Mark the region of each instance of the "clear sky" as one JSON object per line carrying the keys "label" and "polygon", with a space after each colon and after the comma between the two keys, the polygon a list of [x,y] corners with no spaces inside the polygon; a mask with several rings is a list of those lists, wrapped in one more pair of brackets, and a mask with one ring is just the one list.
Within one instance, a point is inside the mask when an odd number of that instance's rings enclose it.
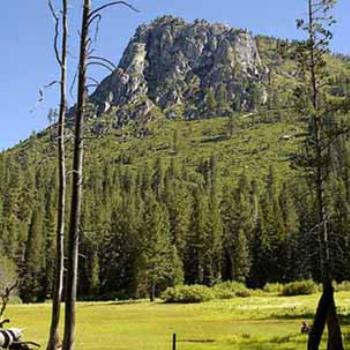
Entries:
{"label": "clear sky", "polygon": [[[4,0],[0,13],[0,45],[1,49],[0,68],[0,150],[10,147],[29,136],[33,130],[39,130],[47,125],[47,115],[50,107],[55,108],[57,104],[57,89],[52,89],[45,94],[45,101],[33,111],[31,111],[36,104],[39,88],[57,78],[58,69],[54,59],[52,47],[53,23],[49,13],[46,0]],[[305,14],[306,0],[147,0],[130,0],[132,4],[142,11],[139,15],[121,8],[115,8],[105,13],[101,26],[99,39],[96,45],[97,53],[117,63],[129,39],[139,24],[150,21],[160,15],[171,14],[183,17],[188,20],[203,18],[213,22],[221,22],[237,27],[249,28],[255,34],[269,34],[283,38],[300,38],[300,34],[295,28],[295,19]],[[350,54],[350,0],[339,0],[335,12],[338,22],[335,28],[335,35],[332,45],[334,51]],[[82,0],[70,0],[71,6],[70,63],[71,67],[76,66],[78,30]],[[91,73],[99,80],[108,73],[99,69]],[[94,7],[107,1],[92,0]],[[70,68],[70,73],[74,76],[74,69]],[[71,97],[70,104],[75,101]]]}

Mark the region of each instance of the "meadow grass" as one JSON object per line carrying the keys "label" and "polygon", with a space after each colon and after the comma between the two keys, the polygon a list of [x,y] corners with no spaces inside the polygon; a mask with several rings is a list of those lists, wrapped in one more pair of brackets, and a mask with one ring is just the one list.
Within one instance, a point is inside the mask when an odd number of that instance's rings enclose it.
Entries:
{"label": "meadow grass", "polygon": [[[78,304],[77,331],[77,350],[110,349],[120,350],[124,349],[133,350],[162,350],[171,349],[171,337],[173,332],[177,333],[178,341],[178,350],[256,350],[260,349],[268,350],[279,349],[284,350],[305,349],[306,336],[299,333],[301,320],[311,320],[319,295],[315,294],[310,296],[284,297],[273,295],[206,302],[201,304],[191,304],[185,305],[142,302],[129,304],[116,302],[100,303],[91,303],[87,302]],[[7,312],[7,317],[11,318],[13,326],[24,328],[25,338],[36,341],[44,345],[48,331],[50,310],[50,303],[34,305],[10,305]],[[350,332],[350,323],[347,317],[350,313],[350,292],[341,292],[336,294],[339,310],[343,317],[343,330],[347,339]],[[350,344],[346,343],[346,349],[350,349]]]}

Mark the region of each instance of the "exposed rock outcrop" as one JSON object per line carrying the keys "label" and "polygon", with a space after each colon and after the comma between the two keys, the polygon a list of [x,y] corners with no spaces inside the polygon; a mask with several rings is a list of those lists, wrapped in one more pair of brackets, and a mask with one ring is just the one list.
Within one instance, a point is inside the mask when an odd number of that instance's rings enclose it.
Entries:
{"label": "exposed rock outcrop", "polygon": [[209,114],[206,98],[208,91],[215,97],[223,99],[217,95],[224,91],[224,97],[229,109],[235,108],[233,101],[239,99],[240,106],[248,111],[251,107],[251,103],[254,87],[258,86],[260,90],[260,97],[263,101],[264,90],[263,84],[266,74],[266,69],[262,64],[254,37],[248,31],[234,28],[221,24],[211,24],[206,21],[198,20],[193,23],[188,23],[181,19],[168,16],[164,16],[147,25],[140,26],[129,43],[117,68],[110,76],[103,80],[90,99],[99,106],[99,111],[105,112],[112,106],[117,106],[116,124],[121,124],[130,119],[144,118],[151,114],[152,110],[157,107],[165,111],[175,106],[182,106],[183,117],[188,119],[199,118]]}

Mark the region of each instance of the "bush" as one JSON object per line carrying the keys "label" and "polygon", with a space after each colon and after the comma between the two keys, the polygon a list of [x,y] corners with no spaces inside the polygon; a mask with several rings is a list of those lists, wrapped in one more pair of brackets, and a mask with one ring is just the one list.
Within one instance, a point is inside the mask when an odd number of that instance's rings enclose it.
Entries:
{"label": "bush", "polygon": [[266,292],[265,292],[261,289],[249,289],[249,291],[251,295],[251,296],[256,297],[266,297]]}
{"label": "bush", "polygon": [[340,292],[342,291],[346,292],[350,291],[350,281],[344,281],[339,284],[335,284],[335,288],[336,292]]}
{"label": "bush", "polygon": [[183,285],[179,286],[167,288],[162,294],[161,297],[166,303],[198,303],[211,300],[215,297],[211,289],[205,286],[199,285],[191,285],[189,286]]}
{"label": "bush", "polygon": [[264,286],[263,290],[264,292],[269,293],[278,293],[278,294],[282,293],[283,287],[283,285],[279,283],[268,283]]}
{"label": "bush", "polygon": [[219,288],[214,287],[213,290],[214,295],[215,299],[231,299],[236,297],[236,293],[232,291],[227,289]]}
{"label": "bush", "polygon": [[316,283],[311,280],[304,280],[302,281],[298,281],[289,283],[285,285],[284,286],[281,293],[284,296],[306,295],[312,294],[317,292],[319,289]]}
{"label": "bush", "polygon": [[246,297],[251,295],[250,291],[247,288],[243,283],[232,281],[228,281],[226,282],[220,283],[214,286],[212,289],[214,293],[214,297],[218,299],[230,299],[236,297]]}

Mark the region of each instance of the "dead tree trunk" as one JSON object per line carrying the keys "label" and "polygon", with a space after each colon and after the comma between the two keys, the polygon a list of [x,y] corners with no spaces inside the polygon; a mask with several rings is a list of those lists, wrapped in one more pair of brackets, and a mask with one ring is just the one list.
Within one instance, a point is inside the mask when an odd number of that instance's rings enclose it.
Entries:
{"label": "dead tree trunk", "polygon": [[[68,28],[68,0],[62,0],[62,32],[61,55],[57,57],[58,63],[60,67],[61,74],[60,81],[60,103],[58,125],[58,157],[59,179],[59,190],[57,216],[56,247],[56,260],[54,278],[52,310],[50,332],[47,350],[56,350],[60,344],[59,330],[60,316],[60,309],[62,297],[64,265],[64,241],[65,219],[66,182],[65,142],[65,117],[67,109],[66,89],[67,81],[67,50]],[[55,38],[57,38],[58,32],[58,27],[56,26]],[[58,49],[55,42],[55,50]]]}
{"label": "dead tree trunk", "polygon": [[308,350],[318,350],[321,342],[322,337],[325,327],[327,319],[328,312],[331,301],[332,295],[332,291],[328,288],[323,288],[323,290],[316,312],[311,330],[309,334],[308,342],[307,347]]}
{"label": "dead tree trunk", "polygon": [[327,350],[343,350],[344,348],[343,346],[341,330],[338,317],[337,315],[335,302],[334,299],[334,293],[332,293],[328,312],[327,324],[328,328],[328,339]]}
{"label": "dead tree trunk", "polygon": [[79,234],[82,194],[83,168],[84,121],[86,98],[86,74],[88,54],[89,26],[89,17],[91,4],[91,0],[84,0],[80,45],[80,50],[77,103],[75,119],[75,130],[73,170],[72,192],[71,205],[70,222],[68,242],[68,263],[67,267],[65,320],[64,335],[63,350],[74,350],[76,314],[76,303],[78,264],[78,256]]}
{"label": "dead tree trunk", "polygon": [[311,77],[310,81],[311,101],[313,109],[312,113],[313,131],[313,141],[315,156],[314,181],[316,190],[316,196],[318,215],[318,230],[320,246],[320,259],[321,267],[323,292],[318,307],[308,342],[307,350],[318,350],[327,320],[329,332],[328,345],[328,349],[337,350],[343,350],[342,335],[336,312],[334,297],[334,290],[332,286],[331,260],[330,256],[329,239],[327,220],[327,214],[325,194],[326,165],[322,152],[324,143],[323,122],[323,115],[319,100],[320,98],[320,77],[319,69],[323,62],[322,41],[317,41],[317,33],[320,24],[316,22],[318,12],[322,10],[327,11],[327,1],[319,3],[312,0],[308,0],[308,33],[309,35],[307,48],[309,59],[308,69]]}

